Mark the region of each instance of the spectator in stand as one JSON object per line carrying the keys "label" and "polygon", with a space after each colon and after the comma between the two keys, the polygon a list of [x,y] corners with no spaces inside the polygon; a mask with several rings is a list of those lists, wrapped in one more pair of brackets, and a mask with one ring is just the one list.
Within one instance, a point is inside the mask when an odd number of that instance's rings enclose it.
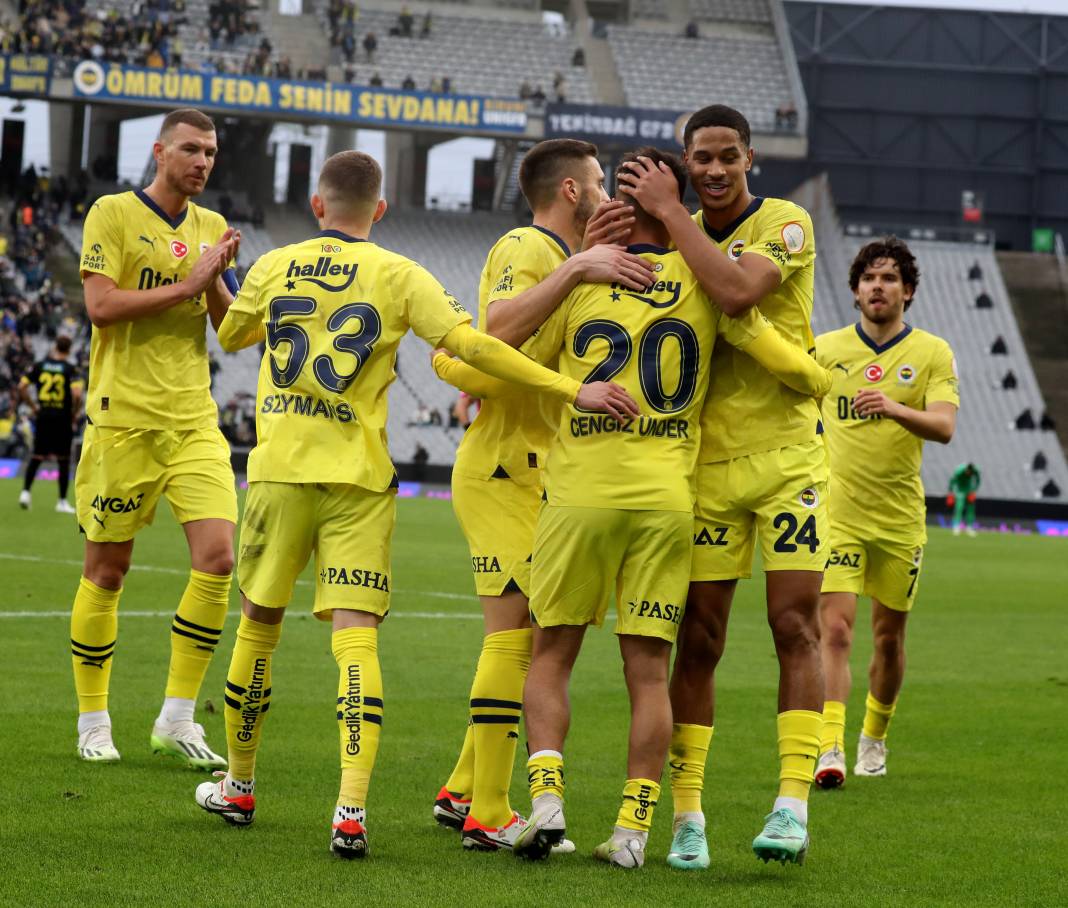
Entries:
{"label": "spectator in stand", "polygon": [[434,76],[430,81],[428,89],[431,93],[442,93],[442,83],[440,77]]}
{"label": "spectator in stand", "polygon": [[405,78],[402,83],[402,89],[409,90],[416,90],[416,84],[410,73]]}
{"label": "spectator in stand", "polygon": [[414,18],[406,5],[403,5],[398,16],[397,23],[398,34],[403,37],[411,38],[413,36]]}
{"label": "spectator in stand", "polygon": [[561,72],[556,71],[554,75],[553,87],[554,97],[556,101],[561,103],[566,100],[566,80]]}
{"label": "spectator in stand", "polygon": [[376,49],[378,45],[377,37],[373,31],[368,31],[362,43],[366,56],[367,62],[373,62]]}
{"label": "spectator in stand", "polygon": [[441,89],[442,93],[446,94],[450,94],[452,90],[452,82],[451,77],[446,75],[442,77],[442,84]]}
{"label": "spectator in stand", "polygon": [[533,90],[528,81],[524,79],[519,86],[519,98],[525,100],[530,99],[533,95]]}
{"label": "spectator in stand", "polygon": [[419,36],[422,39],[426,39],[430,37],[432,30],[432,13],[428,8],[423,20]]}
{"label": "spectator in stand", "polygon": [[342,55],[346,63],[350,64],[354,63],[356,51],[356,41],[352,30],[348,28],[345,32],[341,40],[341,49]]}
{"label": "spectator in stand", "polygon": [[384,83],[381,76],[379,72],[376,71],[371,77],[369,81],[370,86],[375,87],[382,87]]}
{"label": "spectator in stand", "polygon": [[586,63],[586,59],[585,52],[583,47],[577,47],[574,52],[571,63],[573,67],[585,67]]}
{"label": "spectator in stand", "polygon": [[539,83],[529,97],[533,101],[540,104],[546,103],[547,98],[546,94]]}
{"label": "spectator in stand", "polygon": [[684,37],[691,39],[695,39],[699,38],[699,28],[697,22],[693,20],[689,21],[684,30]]}
{"label": "spectator in stand", "polygon": [[417,441],[415,451],[413,455],[413,477],[417,482],[421,482],[425,480],[426,466],[429,459],[429,453],[421,443]]}

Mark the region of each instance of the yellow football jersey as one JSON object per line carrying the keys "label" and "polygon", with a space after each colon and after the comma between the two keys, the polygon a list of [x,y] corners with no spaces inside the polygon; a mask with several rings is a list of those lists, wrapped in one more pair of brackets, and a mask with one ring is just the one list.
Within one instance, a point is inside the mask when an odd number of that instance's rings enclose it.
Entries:
{"label": "yellow football jersey", "polygon": [[691,511],[694,503],[693,478],[700,439],[700,415],[708,384],[713,345],[719,331],[729,331],[731,339],[743,344],[764,329],[764,322],[755,308],[740,319],[728,319],[711,303],[678,251],[640,244],[628,249],[654,263],[656,281],[640,293],[615,284],[579,284],[538,332],[547,349],[560,350],[559,372],[584,382],[615,381],[635,398],[643,416],[621,423],[603,414],[583,412],[572,405],[565,407],[549,451],[544,479],[547,501],[553,505],[641,510]]}
{"label": "yellow football jersey", "polygon": [[[106,427],[184,429],[217,425],[218,411],[211,395],[206,337],[207,309],[203,294],[153,316],[92,329],[86,413],[93,424]],[[189,202],[184,212],[172,220],[141,189],[102,197],[91,208],[84,222],[81,276],[96,272],[112,279],[120,290],[149,289],[185,279],[204,249],[217,242],[228,226],[222,216]]]}
{"label": "yellow football jersey", "polygon": [[[702,435],[700,463],[716,462],[800,443],[816,437],[818,430],[818,408],[813,400],[786,387],[753,359],[722,341],[717,342],[706,403],[701,415]],[[734,261],[744,254],[759,254],[775,264],[783,277],[777,289],[759,301],[760,311],[788,341],[808,352],[812,347],[811,317],[813,301],[815,242],[811,219],[805,210],[786,200],[757,197],[740,217],[720,232],[708,227],[700,211],[693,217],[708,237]]]}
{"label": "yellow football jersey", "polygon": [[[558,424],[561,404],[550,396],[514,386],[514,390],[502,397],[484,400],[481,409],[466,433],[458,449],[454,471],[480,479],[505,476],[522,485],[538,485],[547,449]],[[484,331],[490,302],[513,298],[541,282],[569,257],[570,252],[563,240],[544,228],[532,226],[514,229],[504,236],[490,249],[479,283],[479,326]],[[559,350],[548,350],[537,332],[519,349],[540,364],[555,369]]]}
{"label": "yellow football jersey", "polygon": [[831,467],[829,498],[832,526],[846,529],[861,539],[896,541],[908,546],[922,545],[926,540],[924,491],[920,476],[923,440],[889,418],[858,416],[851,403],[859,389],[878,389],[894,400],[920,411],[937,400],[959,406],[958,382],[953,354],[948,344],[939,337],[908,326],[896,337],[880,346],[875,344],[857,324],[818,336],[816,340],[816,359],[835,376],[831,390],[823,399],[822,410]]}
{"label": "yellow football jersey", "polygon": [[396,477],[387,446],[387,391],[395,376],[394,366],[398,344],[409,328],[434,347],[456,326],[470,322],[470,314],[424,268],[404,257],[338,231],[324,230],[311,239],[266,253],[252,266],[218,333],[227,350],[247,346],[265,337],[267,346],[260,368],[257,397],[257,443],[248,460],[249,481],[346,483],[377,491],[387,490]]}

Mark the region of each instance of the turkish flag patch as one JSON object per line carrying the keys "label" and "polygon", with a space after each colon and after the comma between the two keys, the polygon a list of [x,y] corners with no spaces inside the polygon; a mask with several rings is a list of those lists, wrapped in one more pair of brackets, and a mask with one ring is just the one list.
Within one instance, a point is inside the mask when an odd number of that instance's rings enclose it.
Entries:
{"label": "turkish flag patch", "polygon": [[176,240],[172,240],[170,243],[170,248],[174,256],[179,259],[183,258],[187,255],[189,248],[186,244]]}
{"label": "turkish flag patch", "polygon": [[882,367],[877,364],[870,364],[864,371],[865,378],[870,382],[878,382],[883,376],[884,372]]}

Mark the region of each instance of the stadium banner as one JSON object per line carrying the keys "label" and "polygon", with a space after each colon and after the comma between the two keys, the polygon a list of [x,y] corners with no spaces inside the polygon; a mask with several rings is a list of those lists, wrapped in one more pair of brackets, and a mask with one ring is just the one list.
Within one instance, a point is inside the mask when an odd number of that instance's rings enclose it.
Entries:
{"label": "stadium banner", "polygon": [[604,146],[624,146],[630,148],[641,145],[649,145],[677,152],[682,148],[682,131],[691,112],[566,103],[549,103],[546,109],[544,138],[581,138]]}
{"label": "stadium banner", "polygon": [[5,54],[0,56],[0,92],[47,95],[50,90],[52,62],[51,57],[44,55],[27,55]]}
{"label": "stadium banner", "polygon": [[83,61],[73,71],[74,96],[86,99],[133,102],[164,107],[192,106],[196,108],[311,117],[360,125],[441,129],[458,132],[524,134],[528,123],[524,101],[463,94],[445,94],[299,80],[143,68]]}

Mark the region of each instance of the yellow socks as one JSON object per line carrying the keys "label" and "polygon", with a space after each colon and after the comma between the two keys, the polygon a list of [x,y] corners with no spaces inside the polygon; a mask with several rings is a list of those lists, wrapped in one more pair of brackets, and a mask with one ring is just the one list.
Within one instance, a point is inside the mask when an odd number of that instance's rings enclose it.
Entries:
{"label": "yellow socks", "polygon": [[270,706],[271,688],[271,658],[281,635],[281,624],[262,624],[242,615],[226,681],[224,699],[224,713],[228,746],[229,777],[236,780],[248,781],[254,779],[256,755],[264,717]]}
{"label": "yellow socks", "polygon": [[349,812],[362,823],[369,785],[378,748],[383,714],[383,687],[377,651],[377,628],[354,627],[335,631],[332,636],[332,649],[339,668],[339,683],[337,703],[337,715],[340,737],[341,781],[338,803],[339,808],[358,808]]}
{"label": "yellow socks", "polygon": [[714,727],[676,723],[672,726],[672,735],[669,753],[670,779],[675,814],[702,812],[702,792],[707,755]]}
{"label": "yellow socks", "polygon": [[789,798],[804,802],[808,797],[819,749],[820,735],[823,722],[823,714],[806,710],[789,710],[777,715],[778,743],[780,759],[780,777],[779,798]]}
{"label": "yellow socks", "polygon": [[564,795],[564,779],[562,754],[556,751],[545,750],[537,752],[529,757],[527,763],[529,788],[532,801],[543,795],[552,795],[562,800]]}
{"label": "yellow socks", "polygon": [[651,827],[653,813],[660,795],[660,785],[652,780],[639,778],[626,780],[623,792],[623,799],[615,825],[627,829],[648,833]]}
{"label": "yellow socks", "polygon": [[117,636],[117,609],[121,590],[105,590],[82,576],[74,602],[71,617],[71,640],[73,671],[80,713],[107,711],[109,684],[113,654]]}
{"label": "yellow socks", "polygon": [[474,782],[474,725],[469,721],[459,757],[445,785],[448,792],[462,800],[470,800]]}
{"label": "yellow socks", "polygon": [[166,692],[167,697],[194,701],[198,694],[212,656],[221,636],[228,605],[231,575],[220,576],[191,570],[188,583],[173,620],[171,631],[171,655]]}
{"label": "yellow socks", "polygon": [[835,750],[845,753],[844,737],[846,720],[846,703],[828,700],[824,702],[823,714],[823,721],[820,739],[819,751],[820,755]]}
{"label": "yellow socks", "polygon": [[513,817],[508,795],[516,749],[524,683],[530,663],[532,644],[532,629],[517,629],[486,635],[471,691],[470,707],[474,757],[472,798],[470,816],[482,825],[495,828],[506,824]]}
{"label": "yellow socks", "polygon": [[874,698],[869,691],[866,698],[866,710],[863,725],[863,733],[866,737],[878,740],[885,740],[888,730],[889,723],[896,710],[896,702],[889,704],[884,704]]}

